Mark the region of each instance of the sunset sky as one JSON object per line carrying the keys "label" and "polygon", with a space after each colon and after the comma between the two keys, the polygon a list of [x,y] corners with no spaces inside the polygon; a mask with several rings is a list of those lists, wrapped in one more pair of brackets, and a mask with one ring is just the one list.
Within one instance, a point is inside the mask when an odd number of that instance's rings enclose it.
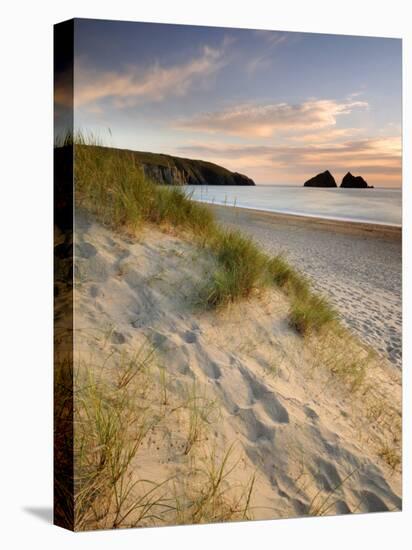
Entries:
{"label": "sunset sky", "polygon": [[347,171],[363,176],[370,185],[392,187],[401,186],[401,41],[395,39],[328,35],[155,24],[75,20],[75,127],[97,133],[109,146],[165,153],[208,160],[252,177],[259,184],[299,185],[318,172],[330,169],[338,183]]}

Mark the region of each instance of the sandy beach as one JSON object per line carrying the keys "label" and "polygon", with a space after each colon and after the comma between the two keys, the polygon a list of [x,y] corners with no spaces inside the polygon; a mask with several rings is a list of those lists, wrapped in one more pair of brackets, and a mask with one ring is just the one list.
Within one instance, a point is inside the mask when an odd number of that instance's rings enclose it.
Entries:
{"label": "sandy beach", "polygon": [[[74,18],[55,26],[54,239],[54,438],[55,524],[76,531],[219,523],[402,510],[402,136],[402,41],[386,38],[218,27],[173,25]],[[76,53],[74,77],[68,61]]]}
{"label": "sandy beach", "polygon": [[346,222],[270,213],[224,206],[213,206],[217,219],[226,226],[239,229],[257,241],[268,253],[275,254],[282,253],[297,268],[308,276],[314,288],[326,295],[338,311],[344,323],[382,355],[388,358],[392,364],[401,367],[402,310],[401,303],[402,250],[401,231],[399,227]]}
{"label": "sandy beach", "polygon": [[[112,383],[123,371],[126,360],[148,343],[154,350],[156,364],[150,374],[145,369],[133,374],[137,393],[144,389],[144,406],[151,428],[142,437],[128,475],[135,485],[132,495],[136,502],[144,479],[159,482],[159,499],[175,497],[180,511],[161,515],[156,524],[190,523],[199,520],[193,513],[193,504],[230,454],[217,507],[233,511],[226,516],[206,515],[206,521],[215,521],[217,517],[258,519],[393,510],[401,509],[401,481],[399,465],[388,463],[400,450],[400,375],[385,361],[372,362],[367,373],[373,383],[373,390],[366,389],[360,394],[322,364],[322,358],[334,358],[336,352],[315,339],[311,345],[288,326],[288,299],[281,291],[274,289],[218,312],[199,307],[197,297],[214,265],[210,255],[181,236],[149,226],[136,238],[113,232],[96,222],[92,216],[78,210],[76,217],[75,254],[76,289],[75,293],[76,351],[75,370]],[[304,228],[305,243],[297,226],[293,231],[284,229],[272,246],[286,247],[286,237],[297,261],[305,245],[315,253],[322,244],[314,238],[315,229]],[[241,212],[247,222],[241,225],[263,241],[274,222],[266,222],[258,215]],[[338,288],[337,266],[323,274],[319,288],[334,288],[326,282],[334,276]],[[330,233],[318,233],[330,247],[322,253],[322,268],[327,264],[332,247]],[[235,513],[252,485],[248,514]],[[362,296],[361,285],[352,281],[352,287],[342,297]],[[222,210],[216,213],[229,224],[235,224],[232,212]],[[355,236],[341,234],[342,246],[350,247]],[[123,525],[132,526],[137,514],[131,513]],[[139,525],[150,525],[150,520],[140,520]]]}

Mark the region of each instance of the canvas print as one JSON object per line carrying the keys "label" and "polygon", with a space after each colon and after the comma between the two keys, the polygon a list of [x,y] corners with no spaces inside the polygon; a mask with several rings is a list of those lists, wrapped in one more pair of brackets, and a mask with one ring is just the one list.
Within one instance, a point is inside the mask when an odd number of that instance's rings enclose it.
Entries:
{"label": "canvas print", "polygon": [[401,80],[402,44],[400,39],[131,22],[77,19],[55,25],[55,132],[54,155],[55,197],[55,429],[54,444],[55,524],[77,531],[399,511],[402,507],[401,361],[402,357],[401,268],[402,218]]}

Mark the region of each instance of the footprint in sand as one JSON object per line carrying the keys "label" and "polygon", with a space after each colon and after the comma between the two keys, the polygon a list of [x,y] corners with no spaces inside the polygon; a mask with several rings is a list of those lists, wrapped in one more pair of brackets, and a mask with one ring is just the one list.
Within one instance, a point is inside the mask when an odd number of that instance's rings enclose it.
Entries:
{"label": "footprint in sand", "polygon": [[375,512],[388,511],[389,509],[382,499],[372,492],[366,490],[361,492],[360,496],[363,503],[366,508],[366,512]]}
{"label": "footprint in sand", "polygon": [[100,291],[97,285],[92,285],[89,290],[90,295],[92,298],[96,298],[99,296],[100,292]]}
{"label": "footprint in sand", "polygon": [[207,363],[204,366],[203,370],[208,377],[215,380],[219,379],[222,375],[221,370],[215,362],[211,361]]}
{"label": "footprint in sand", "polygon": [[249,387],[255,401],[261,403],[266,413],[274,422],[281,423],[289,423],[289,416],[287,411],[273,392],[268,391],[265,385],[259,382],[248,370],[243,367],[239,368],[244,380]]}
{"label": "footprint in sand", "polygon": [[310,407],[306,405],[304,407],[304,411],[307,417],[314,421],[317,421],[319,418],[318,414]]}
{"label": "footprint in sand", "polygon": [[97,250],[95,246],[88,242],[85,241],[83,242],[76,243],[75,250],[75,255],[86,259],[94,256],[97,254]]}
{"label": "footprint in sand", "polygon": [[281,423],[289,423],[289,415],[285,407],[280,403],[275,394],[271,392],[267,392],[261,400],[261,402],[266,413],[274,422]]}
{"label": "footprint in sand", "polygon": [[121,333],[117,331],[113,331],[113,332],[111,336],[111,342],[114,344],[123,344],[127,341],[126,340],[125,336]]}
{"label": "footprint in sand", "polygon": [[323,488],[328,491],[333,491],[335,487],[340,486],[341,482],[341,478],[336,468],[333,463],[328,461],[321,458],[318,458],[315,463],[318,470],[314,475],[314,476]]}
{"label": "footprint in sand", "polygon": [[351,511],[345,501],[341,500],[337,500],[339,501],[335,502],[335,508],[336,514],[349,514],[352,512]]}
{"label": "footprint in sand", "polygon": [[183,335],[183,340],[187,343],[192,344],[197,342],[198,340],[198,335],[196,332],[192,331],[186,331]]}
{"label": "footprint in sand", "polygon": [[239,409],[237,415],[241,418],[242,422],[242,426],[246,429],[246,437],[251,441],[255,443],[259,440],[264,439],[269,441],[273,441],[275,434],[275,428],[268,426],[259,420],[256,415],[255,411],[251,408],[247,409]]}

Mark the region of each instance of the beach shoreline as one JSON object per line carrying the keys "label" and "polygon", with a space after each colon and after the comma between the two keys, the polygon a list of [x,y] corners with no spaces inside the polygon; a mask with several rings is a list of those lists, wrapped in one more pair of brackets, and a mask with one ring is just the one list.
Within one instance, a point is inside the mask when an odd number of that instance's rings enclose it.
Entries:
{"label": "beach shoreline", "polygon": [[392,224],[388,224],[377,222],[372,223],[364,221],[340,218],[333,218],[319,215],[315,216],[297,213],[293,213],[253,208],[236,205],[235,206],[209,202],[205,201],[196,201],[207,205],[213,209],[217,213],[225,211],[219,209],[227,209],[235,212],[238,210],[245,211],[250,215],[254,215],[266,220],[291,224],[300,224],[315,227],[321,229],[332,230],[346,233],[366,235],[372,237],[386,238],[397,240],[402,240],[402,225]]}
{"label": "beach shoreline", "polygon": [[213,186],[188,185],[185,191],[189,193],[193,200],[219,206],[234,206],[239,209],[256,210],[277,215],[287,215],[297,217],[323,219],[332,222],[357,223],[375,226],[391,226],[402,228],[402,191],[397,189],[358,189],[287,187],[264,185],[256,186],[251,188],[243,187],[213,185]]}
{"label": "beach shoreline", "polygon": [[288,215],[230,206],[210,205],[219,223],[230,229],[239,230],[254,240],[269,254],[283,254],[288,261],[309,278],[315,290],[325,295],[337,310],[346,326],[396,367],[401,368],[402,343],[402,283],[402,228],[375,224],[333,221],[324,219]]}

